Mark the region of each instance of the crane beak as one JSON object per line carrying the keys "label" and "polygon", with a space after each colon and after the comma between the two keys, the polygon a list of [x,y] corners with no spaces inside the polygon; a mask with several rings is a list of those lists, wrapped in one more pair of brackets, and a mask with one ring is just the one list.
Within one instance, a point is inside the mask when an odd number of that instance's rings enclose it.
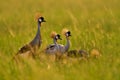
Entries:
{"label": "crane beak", "polygon": [[43,20],[43,22],[46,22],[46,20]]}

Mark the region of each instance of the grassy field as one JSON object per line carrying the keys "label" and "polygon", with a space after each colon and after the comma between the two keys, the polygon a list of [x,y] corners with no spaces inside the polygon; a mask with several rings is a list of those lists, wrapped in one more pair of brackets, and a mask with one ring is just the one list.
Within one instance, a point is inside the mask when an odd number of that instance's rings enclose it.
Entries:
{"label": "grassy field", "polygon": [[[0,3],[0,80],[120,80],[120,8],[120,0],[57,0],[59,1],[53,0],[1,0]],[[38,12],[42,14],[47,22],[43,24],[42,23],[41,31],[43,42],[41,47],[39,51],[42,51],[48,44],[52,43],[52,38],[51,40],[50,35],[51,31],[55,31],[61,34],[62,29],[64,28],[68,28],[72,33],[70,50],[75,49],[83,49],[89,52],[94,48],[98,49],[100,53],[102,56],[97,59],[91,57],[89,61],[79,60],[79,58],[69,58],[65,59],[65,63],[63,60],[57,62],[55,61],[49,60],[49,59],[44,53],[40,53],[40,60],[38,59],[34,60],[30,59],[25,60],[22,62],[18,64],[14,64],[11,60],[20,47],[32,40],[36,33],[37,26],[37,22],[35,20],[35,14],[38,13]],[[62,34],[63,41],[59,41],[59,43],[64,44],[65,42],[65,38]]]}

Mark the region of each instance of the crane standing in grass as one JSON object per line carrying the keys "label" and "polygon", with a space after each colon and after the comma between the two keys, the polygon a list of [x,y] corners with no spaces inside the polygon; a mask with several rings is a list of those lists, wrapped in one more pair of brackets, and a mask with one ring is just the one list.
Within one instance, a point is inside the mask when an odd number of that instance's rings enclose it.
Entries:
{"label": "crane standing in grass", "polygon": [[36,52],[39,48],[40,47],[42,42],[41,37],[41,31],[40,33],[41,24],[42,22],[46,22],[44,19],[44,17],[40,17],[40,15],[37,19],[38,25],[38,27],[36,35],[33,40],[29,43],[25,45],[21,48],[20,49],[17,53],[16,55],[22,55],[26,54],[31,55],[34,57],[36,53]]}
{"label": "crane standing in grass", "polygon": [[57,42],[58,39],[62,40],[61,39],[60,35],[55,32],[52,32],[51,34],[51,38],[53,38],[53,44],[51,44],[48,46],[47,47],[45,50],[45,53],[55,54],[55,53],[59,52],[59,46]]}

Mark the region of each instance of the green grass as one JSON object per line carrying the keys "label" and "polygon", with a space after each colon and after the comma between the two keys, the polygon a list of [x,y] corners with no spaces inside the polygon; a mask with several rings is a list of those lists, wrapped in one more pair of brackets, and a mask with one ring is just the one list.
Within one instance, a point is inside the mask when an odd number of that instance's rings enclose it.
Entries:
{"label": "green grass", "polygon": [[[42,0],[1,0],[0,3],[0,80],[120,80],[120,24],[120,9],[119,11],[120,5],[120,1],[118,0],[62,0],[46,0],[48,1]],[[82,61],[76,58],[65,59],[66,62],[64,63],[61,61],[55,62],[57,61],[50,61],[44,53],[41,53],[41,60],[31,60],[31,59],[23,61],[23,62],[18,64],[14,64],[11,60],[11,59],[15,54],[21,46],[29,42],[35,35],[37,27],[37,23],[35,20],[35,15],[38,11],[39,12],[45,17],[46,23],[42,24],[41,31],[42,35],[43,43],[40,49],[40,51],[44,49],[48,44],[52,43],[50,36],[51,31],[55,31],[59,33],[61,33],[62,29],[64,28],[68,28],[72,33],[70,50],[73,49],[86,49],[89,53],[91,49],[95,48],[99,49],[99,50],[102,55],[102,56],[97,59],[91,59],[88,61]],[[58,43],[60,43],[64,44],[65,42],[65,37],[62,35],[63,40]]]}

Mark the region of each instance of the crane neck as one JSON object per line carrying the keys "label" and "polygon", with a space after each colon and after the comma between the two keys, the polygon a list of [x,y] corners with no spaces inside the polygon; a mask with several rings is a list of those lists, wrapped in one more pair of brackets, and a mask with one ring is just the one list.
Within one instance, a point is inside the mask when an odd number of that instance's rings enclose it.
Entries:
{"label": "crane neck", "polygon": [[66,40],[65,51],[69,51],[68,50],[70,46],[70,42],[69,37],[66,37]]}

